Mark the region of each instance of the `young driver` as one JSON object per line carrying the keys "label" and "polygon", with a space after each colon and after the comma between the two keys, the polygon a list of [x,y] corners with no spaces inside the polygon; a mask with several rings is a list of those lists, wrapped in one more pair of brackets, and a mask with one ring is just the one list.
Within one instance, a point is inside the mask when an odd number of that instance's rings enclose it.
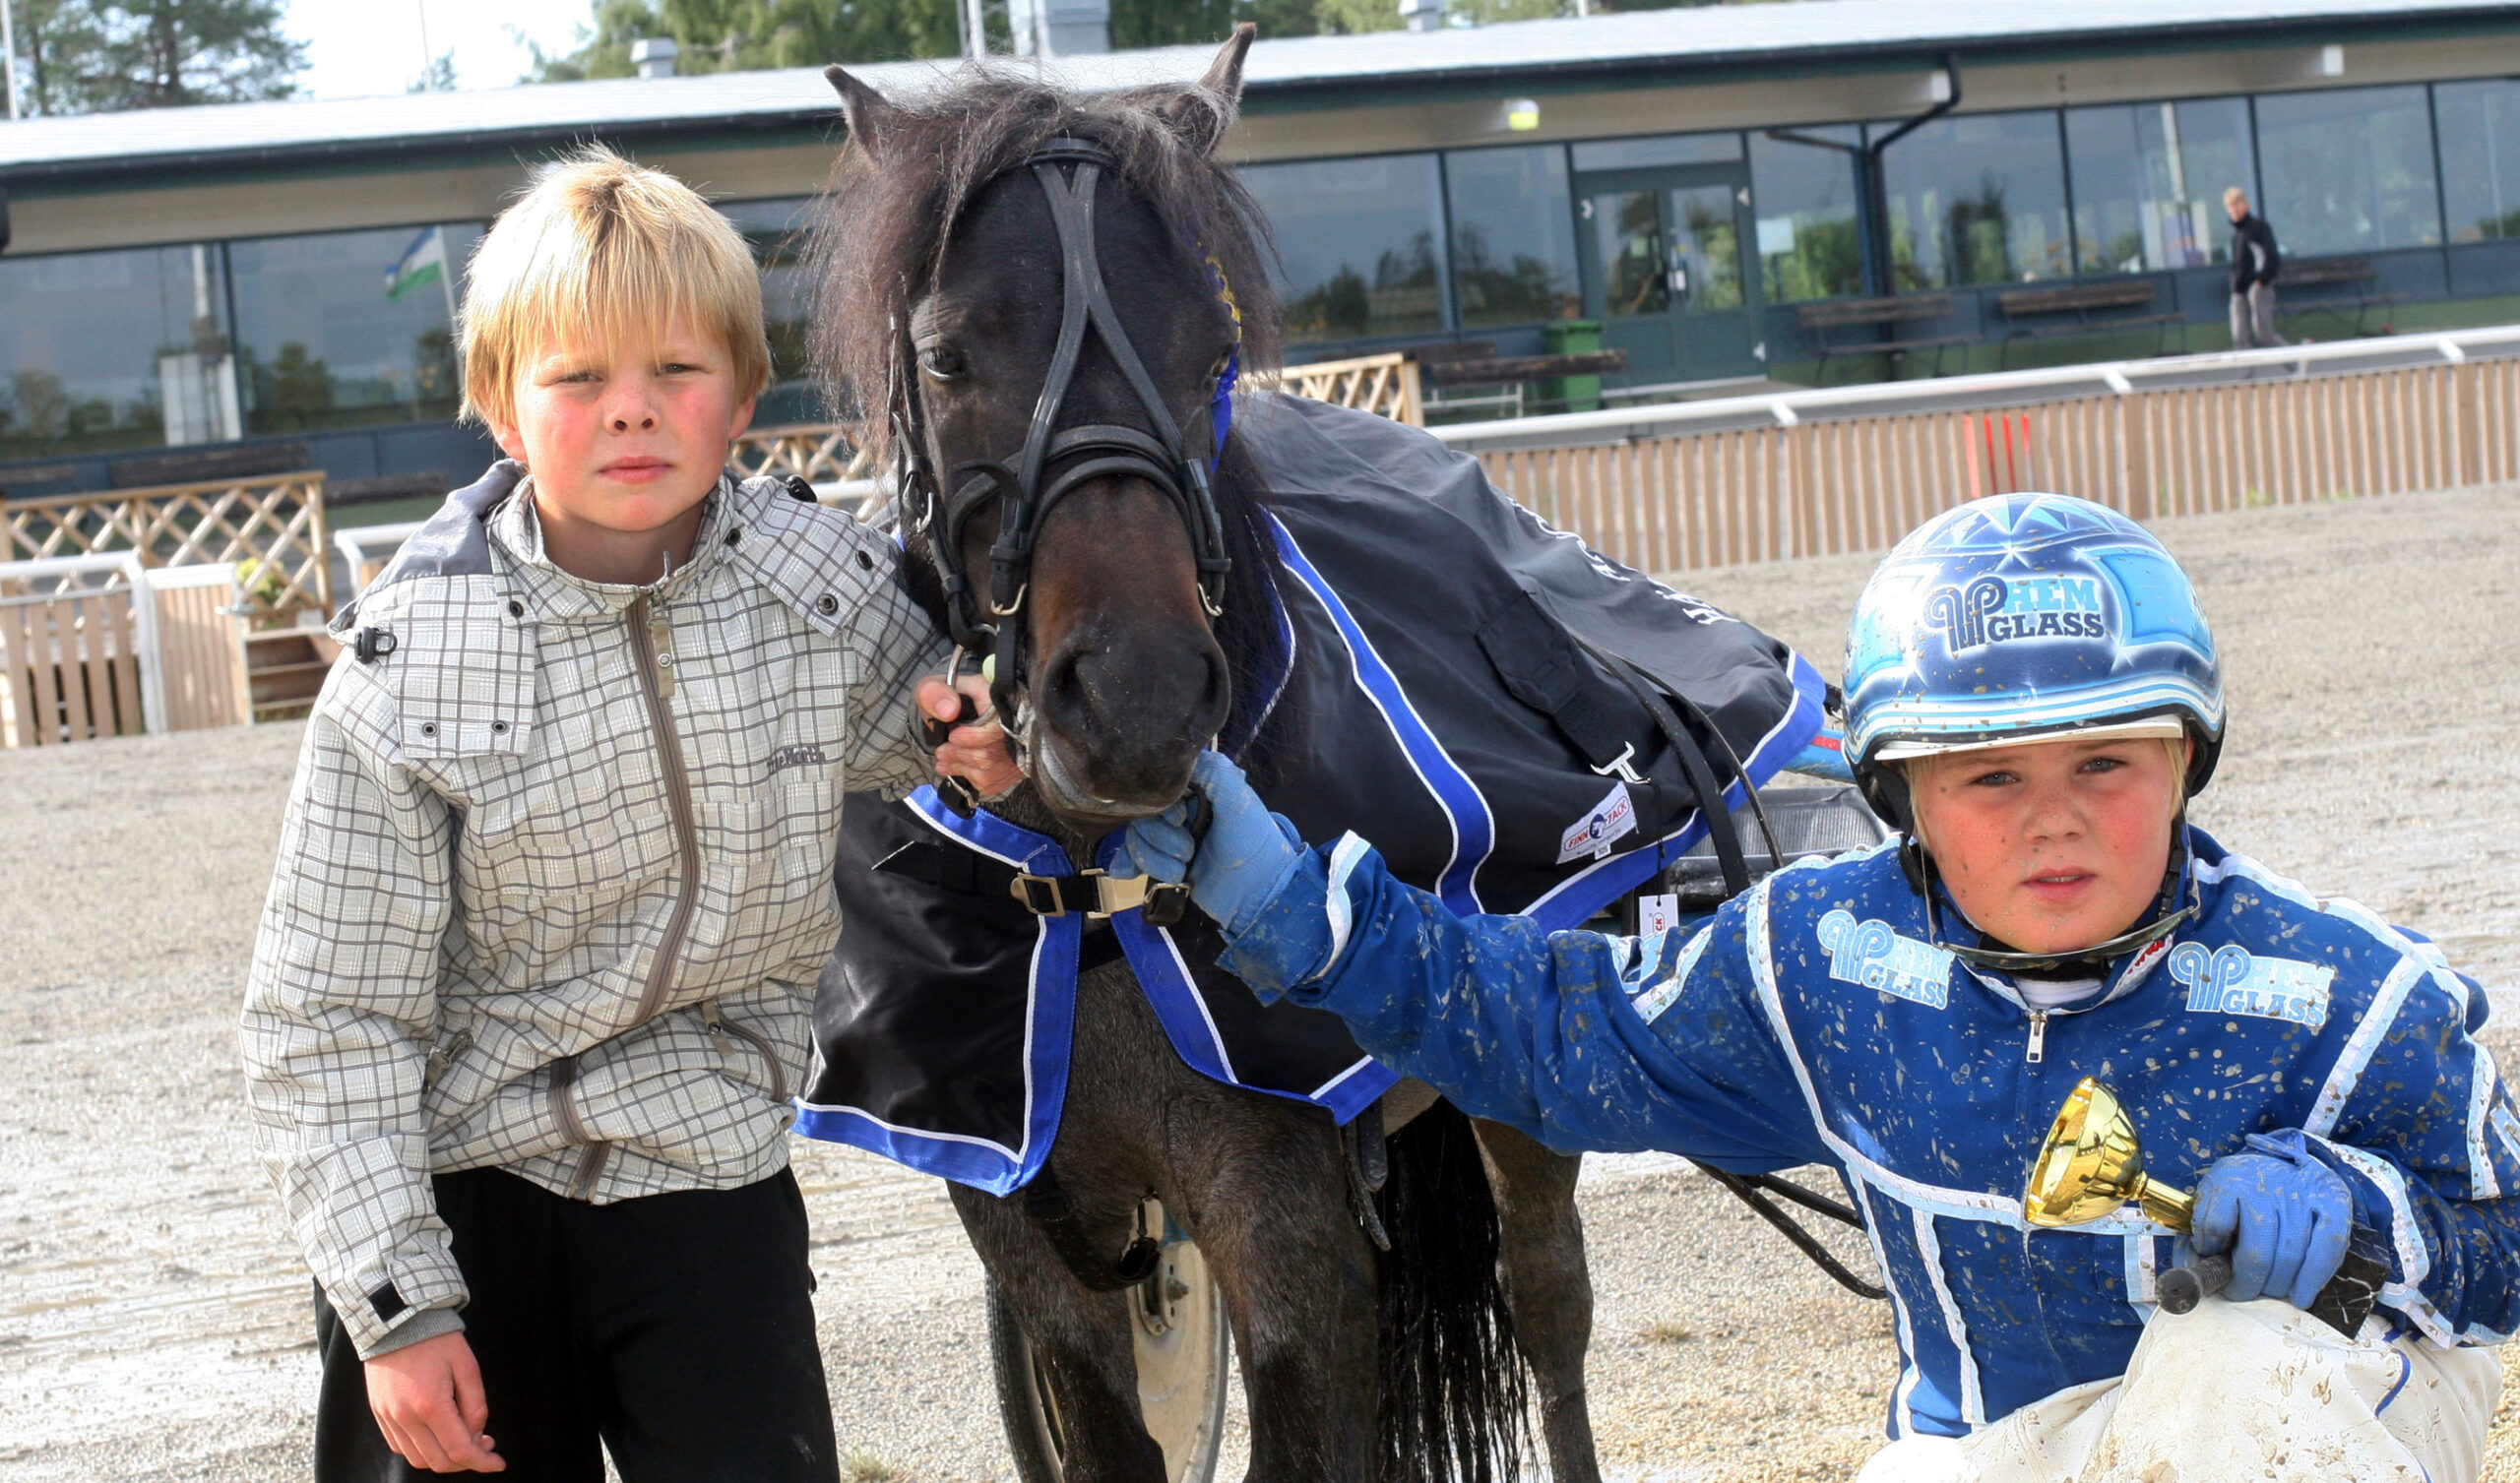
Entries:
{"label": "young driver", "polygon": [[[1884,1448],[1861,1480],[2476,1479],[2501,1374],[2491,1349],[2520,1320],[2520,1210],[2501,1196],[2520,1179],[2520,1124],[2488,1055],[2470,1036],[2486,1004],[2425,939],[2294,883],[2185,824],[2184,802],[2208,782],[2225,730],[2216,648],[2182,571],[2147,532],[2100,506],[2049,494],[1980,500],[1928,522],[1888,556],[1860,596],[1848,645],[1848,755],[1897,842],[1771,875],[1700,927],[1635,940],[1539,929],[1522,917],[1463,917],[1397,880],[1354,835],[1312,853],[1213,755],[1195,778],[1215,813],[1197,849],[1172,816],[1132,827],[1131,855],[1149,873],[1187,881],[1231,942],[1226,961],[1262,995],[1332,1009],[1383,1062],[1561,1149],[1670,1149],[1745,1173],[1830,1163],[1860,1206],[1893,1296],[1900,1362]],[[2152,1177],[2197,1194],[2194,1249],[2231,1256],[2232,1286],[2182,1318],[2157,1312],[2151,1286],[2175,1247],[2134,1208],[2074,1229],[2030,1228],[2022,1215],[2028,1165],[2069,1090],[2087,1075],[2110,1086],[2135,1121]],[[2381,1233],[2395,1257],[2378,1311],[2351,1340],[2303,1313],[2340,1262],[2355,1222]]]}
{"label": "young driver", "polygon": [[[680,182],[595,149],[547,169],[491,229],[472,262],[464,321],[467,405],[511,456],[446,503],[337,626],[346,646],[310,718],[245,998],[242,1045],[257,1145],[314,1273],[321,1373],[313,1475],[322,1483],[470,1471],[600,1483],[606,1450],[625,1480],[837,1483],[838,1460],[812,1308],[804,1207],[786,1153],[815,983],[841,930],[831,877],[845,791],[909,791],[932,772],[911,707],[951,716],[942,640],[896,584],[893,545],[776,479],[731,480],[723,470],[770,371],[755,264],[733,227]],[[942,761],[972,764],[999,745],[964,726]],[[973,777],[983,796],[1015,780],[1003,759]]]}

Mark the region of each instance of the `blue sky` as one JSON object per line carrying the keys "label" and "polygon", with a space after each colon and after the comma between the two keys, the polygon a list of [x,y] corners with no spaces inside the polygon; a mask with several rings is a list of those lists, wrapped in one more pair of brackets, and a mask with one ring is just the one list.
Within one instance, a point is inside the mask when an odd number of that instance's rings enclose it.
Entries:
{"label": "blue sky", "polygon": [[574,44],[575,28],[590,18],[589,0],[287,0],[284,29],[294,38],[308,43],[310,65],[299,85],[317,97],[350,97],[402,93],[419,74],[430,51],[452,52],[459,86],[468,90],[509,86],[530,66],[530,56],[519,35],[540,44],[546,52],[566,50]]}

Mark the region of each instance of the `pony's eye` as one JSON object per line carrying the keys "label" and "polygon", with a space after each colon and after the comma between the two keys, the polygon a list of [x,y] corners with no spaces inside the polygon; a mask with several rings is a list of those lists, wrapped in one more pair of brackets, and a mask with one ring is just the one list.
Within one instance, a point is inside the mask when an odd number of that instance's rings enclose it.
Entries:
{"label": "pony's eye", "polygon": [[956,380],[965,374],[967,367],[963,355],[951,346],[937,345],[923,350],[919,357],[922,370],[933,379],[944,381]]}

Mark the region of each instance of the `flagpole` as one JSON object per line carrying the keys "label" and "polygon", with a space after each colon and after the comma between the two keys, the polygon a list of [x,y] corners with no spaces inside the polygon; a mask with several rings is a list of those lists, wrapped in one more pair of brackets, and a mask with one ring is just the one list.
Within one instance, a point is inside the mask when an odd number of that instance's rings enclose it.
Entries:
{"label": "flagpole", "polygon": [[455,283],[455,267],[449,255],[442,226],[431,227],[437,238],[440,263],[440,278],[446,304],[451,335],[460,340],[461,322]]}
{"label": "flagpole", "polygon": [[14,0],[0,0],[0,69],[5,69],[8,115],[12,122],[22,118],[14,46],[13,18]]}

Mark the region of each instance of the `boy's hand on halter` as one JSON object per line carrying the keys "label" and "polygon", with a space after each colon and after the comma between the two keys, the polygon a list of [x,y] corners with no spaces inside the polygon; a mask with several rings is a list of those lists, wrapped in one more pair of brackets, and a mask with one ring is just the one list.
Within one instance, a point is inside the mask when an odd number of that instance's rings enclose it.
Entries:
{"label": "boy's hand on halter", "polygon": [[2252,1134],[2246,1151],[2220,1158],[2209,1167],[2196,1189],[2190,1245],[2203,1256],[2229,1252],[2234,1275],[2223,1296],[2233,1302],[2278,1296],[2306,1311],[2349,1252],[2354,1213],[2353,1196],[2344,1179],[2319,1159],[2275,1139]]}
{"label": "boy's hand on halter", "polygon": [[463,1333],[452,1331],[365,1360],[364,1370],[370,1406],[389,1447],[415,1467],[440,1473],[503,1471],[507,1462],[495,1453],[493,1439],[482,1432],[489,1412],[477,1363]]}
{"label": "boy's hand on halter", "polygon": [[1206,799],[1213,814],[1202,836],[1194,836],[1188,825],[1191,802],[1186,798],[1159,815],[1134,822],[1128,827],[1124,857],[1113,875],[1142,873],[1168,883],[1188,882],[1195,902],[1230,935],[1247,926],[1306,850],[1305,843],[1289,821],[1270,812],[1232,762],[1213,750],[1201,753],[1192,772],[1191,789]]}
{"label": "boy's hand on halter", "polygon": [[1014,789],[1023,779],[993,710],[986,680],[976,674],[965,674],[949,686],[943,676],[931,674],[919,680],[914,699],[920,714],[951,723],[959,713],[964,697],[972,700],[977,718],[954,727],[935,754],[935,769],[939,775],[963,777],[981,801],[993,800]]}

